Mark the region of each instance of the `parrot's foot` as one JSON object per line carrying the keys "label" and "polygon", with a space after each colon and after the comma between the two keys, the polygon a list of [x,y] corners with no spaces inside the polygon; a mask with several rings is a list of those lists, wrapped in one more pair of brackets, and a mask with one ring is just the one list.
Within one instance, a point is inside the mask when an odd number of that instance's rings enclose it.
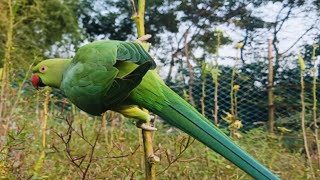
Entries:
{"label": "parrot's foot", "polygon": [[142,45],[142,46],[147,52],[150,48],[151,44],[146,42],[148,41],[147,40],[151,38],[152,36],[149,34],[145,34],[147,35],[141,36],[141,37],[137,39],[137,42]]}
{"label": "parrot's foot", "polygon": [[[152,126],[147,125],[145,121],[144,121],[138,120],[140,121],[137,121],[136,125],[137,127],[147,131],[157,131],[157,128],[156,128]],[[154,117],[150,115],[150,118],[152,118]]]}
{"label": "parrot's foot", "polygon": [[149,126],[145,123],[143,123],[137,126],[137,127],[147,131],[157,131],[157,128],[150,126]]}
{"label": "parrot's foot", "polygon": [[145,34],[147,35],[144,35],[138,38],[137,40],[142,43],[143,42],[144,42],[151,38],[153,36],[149,34]]}

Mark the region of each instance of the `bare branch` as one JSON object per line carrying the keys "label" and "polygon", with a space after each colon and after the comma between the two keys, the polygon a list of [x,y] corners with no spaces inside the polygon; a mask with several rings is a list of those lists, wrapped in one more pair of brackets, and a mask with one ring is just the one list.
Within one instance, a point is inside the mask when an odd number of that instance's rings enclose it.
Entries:
{"label": "bare branch", "polygon": [[[186,144],[181,144],[180,149],[178,155],[173,159],[171,159],[169,154],[166,152],[167,159],[169,163],[169,165],[161,171],[158,173],[156,174],[158,175],[163,173],[171,167],[171,165],[172,165],[180,159],[182,155],[195,140],[196,139],[194,139],[190,136],[189,136],[187,141]],[[181,148],[182,147],[183,145],[183,148]]]}
{"label": "bare branch", "polygon": [[310,31],[314,29],[315,25],[316,23],[317,25],[317,22],[315,23],[309,28],[299,37],[298,37],[294,43],[288,48],[283,52],[279,54],[281,55],[281,56],[285,54],[293,48],[306,34]]}

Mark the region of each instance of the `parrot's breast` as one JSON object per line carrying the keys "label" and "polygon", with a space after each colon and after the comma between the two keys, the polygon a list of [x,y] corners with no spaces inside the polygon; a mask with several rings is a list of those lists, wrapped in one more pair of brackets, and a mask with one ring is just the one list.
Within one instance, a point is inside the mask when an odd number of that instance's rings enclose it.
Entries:
{"label": "parrot's breast", "polygon": [[71,65],[64,71],[63,77],[60,88],[71,102],[79,108],[84,111],[92,115],[100,116],[103,113],[108,110],[104,102],[106,93],[110,87],[118,71],[111,67],[100,66],[96,64],[90,64],[76,63]]}

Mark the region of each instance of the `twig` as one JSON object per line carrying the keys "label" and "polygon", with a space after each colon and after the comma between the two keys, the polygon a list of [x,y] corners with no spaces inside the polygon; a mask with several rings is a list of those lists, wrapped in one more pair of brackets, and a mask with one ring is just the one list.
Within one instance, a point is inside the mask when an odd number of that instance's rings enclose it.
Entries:
{"label": "twig", "polygon": [[[93,145],[91,145],[91,150],[89,158],[89,163],[87,165],[87,167],[86,167],[84,172],[83,175],[82,179],[84,180],[86,177],[88,172],[93,160],[93,156],[97,142],[101,133],[102,126],[102,122],[97,133],[97,136],[96,137]],[[80,164],[81,165],[83,161],[81,161]]]}
{"label": "twig", "polygon": [[11,111],[9,117],[10,120],[11,118],[18,103],[19,103],[22,90],[23,87],[25,83],[29,76],[31,69],[33,65],[33,62],[29,67],[28,71],[27,71],[23,80],[19,87],[18,91],[17,92],[17,96],[14,102],[12,108],[11,106]]}
{"label": "twig", "polygon": [[127,154],[116,156],[109,156],[99,157],[99,159],[104,158],[106,158],[115,159],[128,157],[133,155],[137,152],[140,147],[140,144],[138,144],[134,150]]}
{"label": "twig", "polygon": [[[103,125],[101,123],[97,132],[97,134],[93,143],[89,142],[90,141],[85,138],[84,132],[82,128],[82,124],[81,123],[80,128],[81,132],[80,133],[73,128],[73,120],[69,118],[65,118],[66,122],[67,122],[68,126],[67,132],[64,134],[58,134],[56,131],[55,133],[63,142],[65,147],[65,151],[69,160],[81,173],[81,179],[86,179],[88,175],[89,170],[93,162],[99,160],[96,158],[94,158],[94,154],[96,147],[98,141],[101,134]],[[73,131],[78,136],[90,146],[90,153],[79,156],[75,156],[70,152],[72,151],[70,147],[71,140],[73,136]],[[83,167],[83,163],[86,159],[88,156],[88,159],[85,167]],[[56,151],[58,152],[58,151],[55,146]]]}
{"label": "twig", "polygon": [[133,12],[134,15],[137,15],[138,14],[137,11],[136,7],[135,2],[134,0],[130,0]]}
{"label": "twig", "polygon": [[[163,173],[171,167],[171,165],[172,165],[179,160],[179,157],[180,159],[182,155],[195,140],[196,139],[194,139],[190,136],[188,136],[188,139],[186,144],[181,144],[180,149],[178,154],[173,160],[171,159],[169,154],[166,152],[167,159],[169,163],[168,166],[158,173],[156,174],[159,175]],[[183,149],[182,147],[183,145]]]}
{"label": "twig", "polygon": [[293,44],[292,42],[292,45],[283,52],[279,54],[282,56],[292,49],[297,43],[298,42],[310,31],[313,29],[314,29],[316,23],[317,24],[319,23],[315,22],[312,26],[305,31],[300,37],[299,36]]}

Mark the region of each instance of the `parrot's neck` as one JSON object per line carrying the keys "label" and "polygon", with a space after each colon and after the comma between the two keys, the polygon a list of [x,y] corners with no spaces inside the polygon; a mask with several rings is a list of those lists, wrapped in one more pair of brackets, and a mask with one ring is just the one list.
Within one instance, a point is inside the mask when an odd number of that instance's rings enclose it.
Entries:
{"label": "parrot's neck", "polygon": [[57,80],[54,86],[52,86],[56,88],[60,88],[60,86],[62,81],[63,75],[64,72],[71,62],[72,59],[64,59],[59,62],[59,67],[57,69],[58,73],[57,71],[57,77],[56,75]]}

